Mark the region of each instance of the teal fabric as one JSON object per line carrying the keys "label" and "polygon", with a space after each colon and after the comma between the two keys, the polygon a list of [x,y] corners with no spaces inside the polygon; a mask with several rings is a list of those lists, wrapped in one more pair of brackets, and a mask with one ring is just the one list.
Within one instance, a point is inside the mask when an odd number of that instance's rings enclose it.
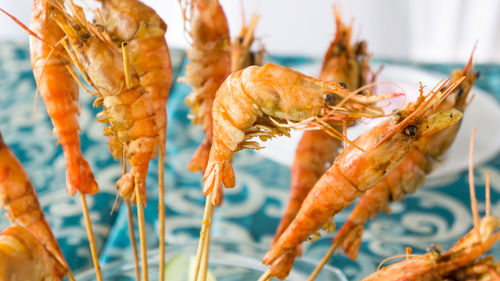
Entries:
{"label": "teal fabric", "polygon": [[[36,188],[48,219],[74,273],[92,268],[89,248],[78,197],[71,197],[65,191],[65,167],[60,146],[55,145],[57,136],[51,134],[52,126],[40,97],[36,104],[36,121],[34,111],[35,85],[31,71],[27,42],[0,42],[0,129],[6,141],[23,163]],[[368,224],[358,261],[351,261],[342,255],[336,255],[329,263],[342,269],[349,279],[355,280],[375,270],[379,262],[389,256],[404,253],[407,246],[411,246],[415,253],[423,253],[431,243],[441,244],[444,250],[472,227],[466,172],[462,172],[444,179],[430,187],[424,187],[405,201],[394,206],[392,215],[382,214]],[[287,201],[290,179],[289,168],[276,163],[248,149],[237,153],[233,160],[236,177],[236,188],[225,192],[225,203],[214,211],[213,238],[269,245]],[[187,116],[189,109],[183,101],[191,89],[183,83],[174,83],[168,104],[169,121],[165,172],[167,216],[167,242],[172,245],[197,240],[205,200],[201,192],[201,174],[188,172],[185,166],[204,136],[200,128],[192,125]],[[114,261],[130,258],[132,254],[129,241],[125,206],[119,198],[115,212],[110,212],[116,197],[114,183],[121,174],[120,164],[109,155],[101,125],[95,122],[95,115],[100,110],[92,107],[92,97],[81,90],[82,113],[80,117],[82,132],[82,149],[96,175],[101,193],[87,197],[102,266]],[[157,159],[151,162],[147,186],[146,228],[148,248],[158,247],[157,180]],[[492,209],[494,215],[500,215],[500,159],[499,155],[476,169],[476,186],[481,209],[484,209],[484,175],[487,170],[492,173]],[[500,99],[500,65],[478,65],[481,76],[475,85]],[[304,253],[306,257],[320,259],[330,245],[331,237],[326,236],[313,243],[307,243]],[[309,58],[271,56],[267,60],[291,67],[308,64],[315,61]],[[460,65],[402,63],[426,70],[435,71],[446,77],[450,71]],[[183,77],[186,60],[183,51],[173,50],[174,78]],[[341,226],[348,214],[350,208],[335,217],[337,227]],[[0,219],[0,230],[10,223],[5,219]],[[492,249],[495,255],[500,255],[500,244]],[[387,64],[399,64],[391,61],[381,61]]]}

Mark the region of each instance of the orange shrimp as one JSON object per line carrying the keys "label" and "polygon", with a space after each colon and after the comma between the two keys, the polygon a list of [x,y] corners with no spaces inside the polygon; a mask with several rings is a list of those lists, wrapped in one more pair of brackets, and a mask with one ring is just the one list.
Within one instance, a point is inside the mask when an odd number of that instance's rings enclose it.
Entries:
{"label": "orange shrimp", "polygon": [[436,113],[429,115],[429,107],[437,104],[439,100],[454,90],[461,80],[459,80],[442,93],[439,88],[436,92],[432,91],[426,98],[422,93],[418,100],[393,114],[391,118],[363,134],[354,141],[354,145],[349,145],[336,159],[332,165],[316,184],[305,199],[297,216],[264,257],[263,264],[272,265],[276,260],[317,231],[335,215],[353,202],[358,197],[389,174],[408,153],[412,147],[413,143],[423,136],[458,122],[462,115],[460,111],[453,109]]}
{"label": "orange shrimp", "polygon": [[[51,14],[65,33],[72,48],[66,45],[67,52],[72,56],[73,60],[89,83],[97,90],[97,99],[93,104],[97,106],[103,104],[103,112],[98,114],[100,121],[111,125],[105,128],[105,135],[111,136],[114,142],[110,144],[115,157],[119,157],[124,148],[127,162],[131,167],[130,171],[121,177],[116,184],[119,190],[119,194],[128,199],[134,195],[134,187],[137,186],[141,192],[142,198],[146,198],[146,179],[149,162],[155,155],[158,144],[158,132],[151,97],[140,84],[140,80],[134,66],[130,70],[130,79],[127,79],[120,49],[113,44],[105,31],[99,31],[97,27],[87,22],[81,8],[75,5],[70,1],[73,17],[66,13],[62,7],[58,5]],[[132,85],[127,85],[128,81]]]}
{"label": "orange shrimp", "polygon": [[500,280],[500,261],[493,261],[494,256],[487,256],[487,257],[479,259],[465,266],[452,271],[449,273],[443,274],[443,280],[469,281],[470,280],[487,280],[496,281]]}
{"label": "orange shrimp", "polygon": [[80,147],[80,142],[78,133],[79,125],[77,118],[80,112],[80,106],[78,102],[78,85],[72,77],[68,69],[69,65],[68,61],[60,55],[65,52],[60,46],[55,48],[59,51],[54,53],[53,49],[64,36],[63,32],[50,16],[50,4],[45,0],[35,0],[31,20],[31,29],[45,40],[43,41],[33,37],[30,38],[30,50],[33,72],[37,85],[55,129],[59,136],[59,141],[62,147],[66,163],[66,174],[67,190],[69,194],[74,195],[77,190],[84,194],[93,194],[98,192],[98,186],[88,163],[83,156]]}
{"label": "orange shrimp", "polygon": [[112,40],[120,46],[122,42],[127,42],[130,55],[130,62],[134,68],[145,91],[150,95],[153,102],[159,137],[160,149],[165,153],[167,119],[166,112],[166,105],[172,80],[172,69],[169,50],[164,36],[166,32],[167,26],[155,11],[140,1],[136,0],[99,0],[103,3],[102,10],[102,23]]}
{"label": "orange shrimp", "polygon": [[55,260],[61,266],[67,269],[68,267],[57,241],[46,221],[35,191],[31,182],[19,161],[6,144],[0,133],[0,207],[6,208],[9,219],[13,222],[20,225],[25,228],[31,233]]}
{"label": "orange shrimp", "polygon": [[[242,25],[239,36],[234,39],[231,44],[231,72],[237,71],[252,65],[262,65],[264,57],[264,48],[262,45],[257,52],[252,52],[250,49],[255,39],[254,34],[257,23],[259,17],[255,14],[248,25],[243,20]],[[242,18],[244,14],[242,11]]]}
{"label": "orange shrimp", "polygon": [[54,281],[62,280],[64,276],[64,270],[59,263],[54,260],[39,241],[27,230],[20,226],[14,225],[0,232],[0,280],[5,281],[33,280]]}
{"label": "orange shrimp", "polygon": [[250,139],[257,136],[263,141],[278,135],[287,135],[290,128],[298,124],[292,125],[286,122],[303,122],[318,124],[327,124],[322,119],[332,121],[339,119],[350,120],[362,117],[378,117],[384,114],[380,109],[372,104],[397,95],[375,96],[369,96],[355,95],[336,83],[319,80],[279,65],[268,63],[263,66],[251,66],[243,70],[231,74],[218,90],[213,106],[213,143],[210,153],[208,165],[204,177],[204,191],[206,195],[213,190],[212,200],[214,205],[220,205],[222,198],[222,181],[226,187],[234,186],[234,174],[230,161],[235,152],[244,148],[259,149],[259,145]]}
{"label": "orange shrimp", "polygon": [[438,247],[432,247],[430,252],[424,255],[410,255],[406,260],[392,264],[377,271],[364,278],[363,281],[376,280],[460,280],[464,274],[472,273],[492,278],[486,280],[498,280],[499,274],[499,263],[491,263],[491,258],[487,259],[477,260],[480,256],[489,250],[500,238],[500,231],[495,232],[498,227],[500,222],[498,217],[486,215],[478,224],[445,253],[441,253]]}
{"label": "orange shrimp", "polygon": [[230,38],[228,24],[224,12],[222,8],[217,0],[179,0],[183,8],[185,24],[190,26],[189,34],[192,39],[192,48],[186,51],[187,56],[190,60],[185,69],[186,74],[182,81],[184,81],[194,89],[185,99],[186,104],[192,107],[192,120],[194,124],[201,124],[206,137],[193,156],[188,166],[188,170],[205,172],[213,136],[212,131],[212,107],[217,90],[225,79],[231,72]]}
{"label": "orange shrimp", "polygon": [[458,241],[453,247],[443,254],[435,250],[423,255],[414,255],[403,261],[392,264],[379,270],[364,278],[363,281],[376,280],[442,280],[445,275],[449,274],[453,271],[469,264],[473,262],[492,247],[500,238],[500,232],[493,233],[498,227],[499,221],[497,217],[484,217],[481,221],[478,227],[480,231],[481,241],[477,241],[477,228],[473,229]]}
{"label": "orange shrimp", "polygon": [[[389,210],[389,204],[393,202],[404,200],[407,194],[415,193],[425,182],[427,176],[439,162],[439,158],[452,144],[457,134],[460,127],[460,122],[442,130],[424,137],[417,143],[406,157],[397,168],[382,181],[374,187],[365,193],[351,213],[349,217],[332,242],[342,239],[341,245],[348,256],[352,259],[356,259],[361,242],[362,235],[366,222],[384,210]],[[461,84],[436,110],[446,110],[451,108],[455,108],[463,112],[466,108],[468,95],[478,75],[473,73],[473,66],[471,66],[472,56],[464,70],[454,70],[451,76],[451,83],[456,81],[463,76],[467,78]]]}
{"label": "orange shrimp", "polygon": [[[275,243],[295,217],[308,193],[319,179],[325,172],[337,156],[342,146],[342,141],[332,137],[322,130],[305,131],[297,147],[295,157],[291,169],[291,183],[290,198],[275,235],[274,241]],[[363,40],[351,45],[352,26],[345,26],[341,20],[340,14],[335,9],[336,34],[325,55],[321,72],[319,76],[321,80],[344,83],[351,91],[361,87],[368,81],[367,77],[370,70],[368,64],[369,56],[366,51],[366,44]],[[287,277],[293,265],[294,258],[290,257],[274,264],[270,268],[271,275],[281,279]],[[335,127],[340,131],[342,127]],[[285,264],[285,260],[290,263]]]}

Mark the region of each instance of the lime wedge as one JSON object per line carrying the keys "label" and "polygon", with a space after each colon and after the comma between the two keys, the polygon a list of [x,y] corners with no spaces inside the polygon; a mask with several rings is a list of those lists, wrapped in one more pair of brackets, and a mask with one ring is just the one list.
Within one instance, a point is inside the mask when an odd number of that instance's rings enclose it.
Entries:
{"label": "lime wedge", "polygon": [[[190,281],[192,280],[194,276],[194,272],[196,265],[196,258],[195,256],[191,256],[190,258],[189,269],[189,279],[186,281]],[[213,275],[210,270],[207,270],[206,281],[216,281],[215,277]],[[198,276],[198,280],[200,279]]]}
{"label": "lime wedge", "polygon": [[182,253],[181,253],[171,258],[169,262],[165,264],[165,280],[172,281],[187,281],[188,274],[187,269],[190,264],[190,256]]}
{"label": "lime wedge", "polygon": [[[192,281],[194,274],[196,257],[192,255],[189,255],[181,253],[171,258],[169,262],[165,264],[165,280],[172,281]],[[206,281],[216,281],[212,273],[208,270],[207,272]]]}

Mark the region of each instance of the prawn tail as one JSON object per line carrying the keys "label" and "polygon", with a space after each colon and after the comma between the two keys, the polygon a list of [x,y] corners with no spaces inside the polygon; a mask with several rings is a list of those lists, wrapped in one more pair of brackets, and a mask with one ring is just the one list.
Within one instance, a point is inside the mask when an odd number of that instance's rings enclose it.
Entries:
{"label": "prawn tail", "polygon": [[192,172],[195,172],[200,171],[203,173],[206,169],[208,162],[211,145],[207,139],[205,139],[200,145],[196,151],[188,164],[187,168]]}
{"label": "prawn tail", "polygon": [[203,179],[203,192],[207,197],[209,193],[212,193],[212,202],[216,207],[222,203],[223,196],[222,189],[222,183],[225,187],[230,188],[235,186],[235,175],[230,160],[233,153],[230,149],[226,148],[225,145],[216,141],[212,144],[208,164],[205,171]]}
{"label": "prawn tail", "polygon": [[[53,236],[49,226],[46,220],[39,220],[35,222],[28,226],[29,232],[33,234],[41,243],[53,257],[61,267],[68,270],[69,267],[62,253],[58,243],[55,237]],[[43,237],[47,237],[49,238],[43,241]],[[60,269],[57,270],[60,271]]]}
{"label": "prawn tail", "polygon": [[339,231],[332,241],[333,244],[337,241],[342,241],[340,245],[348,257],[353,260],[356,260],[358,255],[361,244],[363,232],[364,232],[364,224],[357,224],[352,221],[348,220],[344,224]]}
{"label": "prawn tail", "polygon": [[294,249],[286,253],[276,260],[270,267],[270,274],[275,277],[281,280],[284,280],[289,274],[293,266],[296,256],[299,254],[297,248],[294,248]]}
{"label": "prawn tail", "polygon": [[70,195],[74,196],[77,190],[83,194],[96,194],[98,191],[98,185],[95,179],[92,171],[88,162],[82,157],[76,157],[76,159],[72,159],[71,161],[67,161],[66,168],[66,177],[67,191]]}

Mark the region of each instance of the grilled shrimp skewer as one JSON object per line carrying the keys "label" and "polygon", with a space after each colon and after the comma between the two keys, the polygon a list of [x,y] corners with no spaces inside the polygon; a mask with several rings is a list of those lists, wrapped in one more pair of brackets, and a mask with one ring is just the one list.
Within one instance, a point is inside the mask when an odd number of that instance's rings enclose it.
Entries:
{"label": "grilled shrimp skewer", "polygon": [[188,170],[204,172],[206,167],[210,150],[212,143],[212,105],[214,101],[217,90],[225,79],[231,72],[230,38],[228,24],[223,10],[218,1],[219,0],[179,0],[183,10],[185,26],[189,28],[187,32],[192,40],[192,48],[186,51],[187,56],[190,60],[185,69],[186,74],[182,81],[184,81],[193,88],[192,92],[187,96],[185,101],[192,109],[192,120],[194,124],[201,124],[205,134],[205,138],[193,156],[188,166]]}
{"label": "grilled shrimp skewer", "polygon": [[65,43],[67,52],[72,56],[73,63],[78,66],[83,75],[96,90],[97,99],[94,105],[103,104],[103,111],[98,116],[102,122],[111,124],[105,128],[105,132],[113,142],[109,143],[111,151],[115,154],[125,151],[125,158],[132,168],[118,180],[117,185],[120,194],[126,199],[131,198],[138,201],[138,211],[141,246],[141,252],[143,259],[143,279],[147,281],[147,268],[145,230],[143,216],[143,203],[146,197],[146,179],[149,162],[156,153],[159,137],[157,127],[157,121],[151,95],[145,90],[134,66],[128,63],[129,56],[121,51],[104,30],[100,31],[97,26],[88,23],[82,9],[70,1],[68,1],[72,16],[65,12],[61,4],[56,8],[53,16],[66,34],[71,48]]}
{"label": "grilled shrimp skewer", "polygon": [[[165,224],[164,183],[164,158],[166,151],[166,133],[167,125],[166,104],[172,80],[172,69],[169,50],[165,38],[167,26],[154,10],[137,0],[118,1],[114,0],[102,0],[102,24],[114,42],[120,45],[125,41],[128,45],[130,63],[139,77],[139,82],[150,96],[153,103],[156,123],[159,133],[158,179],[159,183],[159,211],[160,231],[159,235],[160,259],[160,264],[164,264]],[[159,281],[164,279],[164,267],[160,267]],[[129,221],[132,225],[134,221]]]}
{"label": "grilled shrimp skewer", "polygon": [[[383,268],[364,278],[363,281],[374,280],[382,281],[397,280],[444,280],[445,276],[462,267],[467,267],[483,254],[489,250],[500,238],[500,232],[495,232],[499,225],[499,221],[498,217],[493,217],[485,217],[481,220],[479,225],[473,228],[467,235],[463,237],[450,249],[446,253],[441,253],[437,251],[432,251],[424,255],[418,255],[412,256],[405,260]],[[477,241],[477,232],[479,231],[481,240]],[[458,280],[454,278],[451,280]]]}
{"label": "grilled shrimp skewer", "polygon": [[[452,144],[458,132],[461,122],[430,135],[423,137],[413,148],[408,155],[395,170],[382,181],[374,187],[368,191],[364,195],[350,214],[346,222],[339,231],[335,239],[343,238],[341,245],[348,256],[352,259],[356,259],[361,241],[364,225],[369,219],[374,217],[382,211],[388,210],[390,203],[403,200],[409,194],[416,192],[425,182],[426,177],[438,163],[440,157]],[[464,70],[454,70],[451,76],[451,83],[457,80],[464,75],[467,79],[442,103],[437,110],[446,110],[451,108],[455,108],[463,112],[466,108],[468,95],[478,75],[473,73],[473,67],[470,60]],[[355,228],[358,230],[354,232],[350,231]]]}
{"label": "grilled shrimp skewer", "polygon": [[[438,163],[439,158],[452,144],[460,127],[461,122],[432,134],[425,136],[417,142],[400,164],[383,180],[363,195],[332,242],[333,244],[314,272],[318,272],[330,258],[336,248],[340,245],[351,259],[356,259],[364,229],[364,225],[367,221],[383,211],[389,210],[389,203],[404,200],[406,194],[414,193],[424,184],[426,177]],[[473,74],[472,57],[463,70],[453,70],[450,80],[451,84],[465,75],[466,79],[439,106],[435,111],[444,110],[455,108],[463,112],[466,108],[468,95],[475,81],[477,74]]]}
{"label": "grilled shrimp skewer", "polygon": [[[336,83],[323,81],[309,77],[285,67],[268,63],[263,66],[251,66],[243,70],[231,74],[218,90],[212,109],[214,135],[207,168],[205,171],[203,191],[207,197],[198,251],[197,264],[204,245],[205,236],[210,225],[214,205],[219,205],[222,200],[222,182],[227,187],[232,187],[235,183],[234,172],[230,162],[234,153],[243,148],[259,148],[258,144],[250,139],[257,137],[264,141],[278,135],[287,135],[290,129],[299,125],[308,125],[312,124],[330,128],[328,121],[349,120],[364,117],[380,117],[384,112],[373,104],[378,101],[392,97],[397,95],[375,96],[367,97],[350,92]],[[333,129],[330,133],[339,138],[344,137]],[[297,122],[294,126],[286,122]],[[196,273],[199,267],[195,267]]]}
{"label": "grilled shrimp skewer", "polygon": [[486,174],[486,214],[484,218],[480,220],[477,208],[477,202],[475,194],[473,167],[473,153],[476,129],[474,129],[471,137],[469,165],[469,181],[472,215],[474,219],[474,228],[463,237],[459,239],[457,243],[444,253],[435,247],[431,251],[424,255],[412,255],[403,261],[392,264],[373,273],[363,279],[364,281],[375,280],[389,281],[392,280],[461,280],[462,277],[466,280],[472,280],[470,276],[463,276],[464,274],[471,273],[478,274],[486,279],[473,279],[476,280],[497,280],[500,276],[500,268],[498,262],[495,264],[491,262],[491,258],[477,260],[480,256],[489,250],[500,238],[500,231],[496,231],[500,225],[500,221],[498,217],[490,215],[489,182],[489,173]]}
{"label": "grilled shrimp skewer", "polygon": [[434,88],[425,98],[422,94],[418,100],[393,114],[391,118],[363,134],[354,141],[354,145],[349,145],[336,159],[332,165],[320,179],[309,193],[295,219],[268,252],[263,259],[264,264],[270,265],[317,231],[335,215],[380,181],[395,168],[402,159],[408,154],[414,142],[426,135],[458,122],[461,117],[461,112],[455,109],[429,114],[429,108],[436,105],[448,94],[455,89],[463,79],[461,79],[448,88],[444,93],[440,91],[444,84],[434,92]]}
{"label": "grilled shrimp skewer", "polygon": [[[6,236],[18,237],[22,243],[26,245],[26,248],[18,249],[27,254],[27,256],[34,255],[34,262],[39,257],[48,263],[50,258],[52,265],[45,268],[48,272],[54,271],[54,276],[58,276],[57,280],[60,280],[67,273],[73,278],[69,268],[58,244],[45,218],[37,197],[36,193],[31,182],[18,159],[4,142],[0,133],[0,207],[6,209],[9,219],[20,226],[11,230],[4,232],[4,236],[0,240],[7,240]],[[41,270],[34,270],[32,274],[39,274]],[[38,246],[29,246],[36,243],[32,241],[37,241]],[[0,278],[0,280],[13,280],[6,277],[6,279]],[[2,243],[0,241],[0,253],[2,250]],[[26,228],[24,232],[17,228]],[[0,269],[3,274],[7,274],[6,271]],[[10,251],[3,253],[8,256]],[[6,247],[9,242],[4,242]],[[4,259],[0,258],[0,264]],[[19,268],[19,265],[12,268]],[[32,234],[33,238],[29,238]],[[14,271],[20,274],[21,272]]]}
{"label": "grilled shrimp skewer", "polygon": [[100,122],[109,123],[110,126],[105,128],[105,135],[112,136],[114,142],[109,145],[115,157],[118,157],[124,148],[126,152],[126,159],[131,167],[130,171],[118,180],[117,185],[120,195],[126,198],[134,196],[134,187],[138,186],[143,198],[145,198],[145,184],[149,161],[155,156],[158,143],[158,134],[153,103],[151,97],[140,83],[139,77],[134,68],[130,68],[132,89],[127,89],[125,82],[125,68],[121,51],[111,40],[105,32],[100,32],[97,27],[86,21],[83,10],[69,1],[73,16],[67,14],[61,6],[54,10],[53,16],[65,33],[71,46],[66,49],[74,59],[73,63],[77,65],[90,84],[97,90],[97,98],[93,105],[103,105],[103,112],[99,113]]}
{"label": "grilled shrimp skewer", "polygon": [[[332,137],[322,130],[304,131],[301,141],[297,144],[296,154],[291,169],[291,177],[290,198],[275,235],[274,242],[278,239],[295,217],[303,201],[316,182],[325,172],[337,156],[342,146],[342,141]],[[336,32],[335,37],[331,43],[324,57],[323,64],[319,78],[326,81],[341,83],[353,91],[363,86],[367,83],[370,70],[368,64],[368,55],[365,41],[361,41],[351,44],[352,26],[347,26],[342,23],[340,13],[335,9]],[[300,252],[300,245],[295,251],[290,251],[287,257],[274,264],[270,267],[270,275],[283,279],[288,275],[293,265],[295,254]],[[338,131],[342,130],[341,126],[335,126]]]}
{"label": "grilled shrimp skewer", "polygon": [[[37,85],[55,129],[59,136],[59,142],[62,146],[66,164],[66,176],[67,190],[70,195],[75,195],[76,191],[80,192],[89,240],[97,276],[100,277],[100,273],[88,210],[85,200],[85,194],[93,194],[98,192],[98,186],[88,163],[83,156],[80,147],[80,142],[78,134],[79,126],[77,118],[80,112],[80,106],[78,102],[78,86],[72,75],[72,70],[67,59],[67,55],[62,48],[58,45],[64,36],[63,32],[51,16],[52,8],[47,0],[35,0],[31,20],[31,33],[36,35],[30,38],[30,53],[33,72]],[[71,272],[68,276],[73,279]]]}
{"label": "grilled shrimp skewer", "polygon": [[64,36],[64,33],[50,16],[50,4],[45,0],[34,0],[30,29],[44,39],[43,41],[33,37],[30,38],[30,50],[33,72],[37,85],[55,129],[59,136],[59,142],[62,146],[66,164],[66,173],[67,191],[74,196],[77,190],[84,194],[93,194],[98,192],[98,186],[88,163],[83,156],[80,147],[80,142],[78,132],[80,128],[77,118],[80,112],[80,106],[78,102],[78,85],[69,72],[69,62],[60,54],[65,52],[61,46],[55,47]]}
{"label": "grilled shrimp skewer", "polygon": [[[297,122],[322,119],[331,120],[350,120],[362,117],[378,117],[384,114],[380,109],[372,104],[376,102],[396,95],[378,96],[369,96],[355,95],[336,83],[323,81],[309,77],[285,67],[268,63],[263,66],[251,66],[245,69],[234,73],[229,76],[218,91],[213,107],[214,129],[213,143],[207,168],[204,177],[204,192],[207,196],[212,191],[212,201],[213,205],[220,205],[222,198],[222,181],[226,187],[234,186],[234,174],[230,161],[234,153],[243,148],[259,148],[258,144],[250,139],[257,136],[263,141],[278,135],[287,135],[291,127],[286,122]],[[319,124],[327,124],[322,120],[318,120]]]}

